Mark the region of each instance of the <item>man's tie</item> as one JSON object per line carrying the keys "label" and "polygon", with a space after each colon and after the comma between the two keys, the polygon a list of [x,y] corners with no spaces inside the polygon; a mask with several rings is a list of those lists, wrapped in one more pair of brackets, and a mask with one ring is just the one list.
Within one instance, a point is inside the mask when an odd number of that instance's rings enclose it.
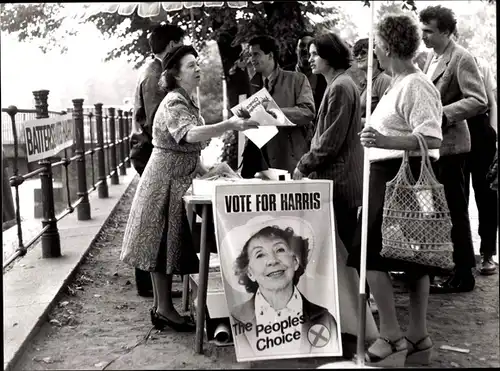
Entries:
{"label": "man's tie", "polygon": [[264,83],[264,87],[267,88],[265,89],[269,91],[269,79],[267,78],[265,78]]}

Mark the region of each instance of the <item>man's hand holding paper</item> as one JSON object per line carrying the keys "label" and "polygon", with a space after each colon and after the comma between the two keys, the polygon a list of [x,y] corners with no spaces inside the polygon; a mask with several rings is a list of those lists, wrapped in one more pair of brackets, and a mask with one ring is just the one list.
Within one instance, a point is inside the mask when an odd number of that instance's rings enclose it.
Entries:
{"label": "man's hand holding paper", "polygon": [[260,126],[256,129],[252,129],[244,131],[245,135],[260,148],[264,145],[278,133],[276,126],[295,126],[284,114],[265,88],[263,88],[247,99],[231,109],[234,114],[240,117],[251,118],[251,120],[258,122]]}

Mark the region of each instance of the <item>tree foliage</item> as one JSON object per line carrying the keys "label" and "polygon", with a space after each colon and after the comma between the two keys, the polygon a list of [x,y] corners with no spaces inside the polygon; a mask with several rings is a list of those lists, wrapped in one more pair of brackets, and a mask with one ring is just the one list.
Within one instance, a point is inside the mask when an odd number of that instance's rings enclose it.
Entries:
{"label": "tree foliage", "polygon": [[[184,9],[168,13],[162,10],[159,16],[152,18],[140,18],[135,11],[132,16],[122,16],[116,13],[112,14],[102,13],[90,17],[85,21],[93,23],[105,35],[114,37],[122,42],[108,54],[108,60],[124,55],[128,56],[138,67],[143,63],[144,59],[149,53],[147,38],[152,29],[163,21],[179,25],[192,35],[196,47],[201,48],[206,41],[213,40],[221,41],[227,45],[220,53],[224,56],[226,49],[236,48],[254,34],[259,33],[267,33],[273,35],[280,35],[280,41],[282,49],[282,59],[287,60],[294,57],[294,49],[298,35],[313,31],[313,25],[306,14],[315,14],[323,17],[327,17],[335,13],[335,8],[323,8],[314,1],[302,2],[293,1],[285,3],[281,2],[268,3],[264,2],[256,4],[249,2],[247,7],[243,9],[230,8],[226,5],[220,8],[193,8],[193,19],[189,9]],[[228,56],[232,64],[236,56]],[[295,27],[289,27],[292,21]]]}
{"label": "tree foliage", "polygon": [[64,37],[74,35],[76,31],[65,26],[65,16],[63,11],[63,5],[59,3],[8,4],[0,4],[0,24],[1,30],[10,33],[17,33],[18,40],[30,42],[44,40],[38,45],[44,53],[53,48],[58,48],[63,52],[67,51],[67,47],[64,43]]}

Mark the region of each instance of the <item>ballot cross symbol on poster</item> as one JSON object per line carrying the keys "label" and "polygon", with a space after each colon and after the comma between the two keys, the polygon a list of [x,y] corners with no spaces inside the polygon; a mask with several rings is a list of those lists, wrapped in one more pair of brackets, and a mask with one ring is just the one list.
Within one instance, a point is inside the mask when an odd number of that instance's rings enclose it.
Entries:
{"label": "ballot cross symbol on poster", "polygon": [[308,332],[308,339],[310,343],[313,347],[320,348],[325,346],[329,342],[330,338],[330,332],[327,327],[321,324],[316,324],[312,326],[311,326]]}

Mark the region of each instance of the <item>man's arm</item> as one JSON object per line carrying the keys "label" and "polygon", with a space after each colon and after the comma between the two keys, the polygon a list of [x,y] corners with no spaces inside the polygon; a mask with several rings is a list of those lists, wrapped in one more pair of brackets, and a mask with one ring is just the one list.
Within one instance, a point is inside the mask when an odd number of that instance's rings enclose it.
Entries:
{"label": "man's arm", "polygon": [[134,107],[133,124],[132,133],[142,133],[142,128],[146,122],[146,115],[143,96],[142,93],[142,81],[140,78],[137,83],[135,92],[134,101]]}
{"label": "man's arm", "polygon": [[148,74],[144,79],[142,85],[142,96],[144,103],[144,107],[145,111],[146,119],[145,123],[143,127],[147,127],[148,131],[151,133],[155,114],[157,110],[165,95],[160,89],[158,84],[159,84],[160,75],[154,74]]}
{"label": "man's arm", "polygon": [[311,87],[306,76],[300,73],[295,73],[295,107],[288,107],[280,108],[289,120],[298,126],[306,126],[311,124],[315,116],[315,103]]}
{"label": "man's arm", "polygon": [[449,123],[461,121],[478,115],[487,111],[487,97],[483,82],[480,75],[479,69],[473,57],[468,54],[464,54],[458,62],[457,71],[457,79],[463,98],[457,101],[443,107],[444,115]]}
{"label": "man's arm", "polygon": [[481,61],[482,65],[483,73],[484,77],[483,78],[485,88],[488,99],[490,124],[496,133],[497,131],[497,85],[494,77],[490,67],[485,61]]}

